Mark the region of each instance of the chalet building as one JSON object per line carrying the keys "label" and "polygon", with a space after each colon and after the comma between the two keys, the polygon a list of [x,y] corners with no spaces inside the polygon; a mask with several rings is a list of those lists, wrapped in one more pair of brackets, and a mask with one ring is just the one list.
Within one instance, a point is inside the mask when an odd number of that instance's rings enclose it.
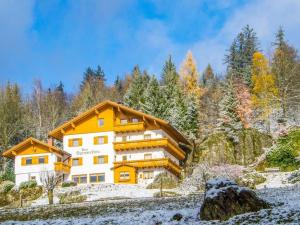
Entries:
{"label": "chalet building", "polygon": [[[39,183],[39,177],[42,171],[53,171],[59,174],[62,174],[65,181],[73,181],[79,184],[94,183],[148,184],[152,182],[155,176],[163,172],[167,173],[171,176],[178,177],[181,171],[181,161],[185,159],[186,154],[184,150],[179,147],[179,143],[189,145],[188,140],[167,122],[162,120],[111,101],[105,101],[76,117],[58,127],[49,133],[50,140],[47,144],[32,138],[26,140],[4,152],[3,155],[15,160],[16,185],[24,181],[34,179]],[[62,142],[63,150],[54,147],[51,139],[55,139]]]}

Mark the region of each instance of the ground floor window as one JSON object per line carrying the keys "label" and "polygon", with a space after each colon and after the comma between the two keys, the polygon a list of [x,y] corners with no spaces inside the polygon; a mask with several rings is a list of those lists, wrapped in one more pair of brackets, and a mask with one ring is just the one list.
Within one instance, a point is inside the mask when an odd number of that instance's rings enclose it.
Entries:
{"label": "ground floor window", "polygon": [[72,176],[73,183],[74,182],[79,184],[83,184],[87,183],[87,175],[76,175]]}
{"label": "ground floor window", "polygon": [[91,174],[90,177],[90,183],[96,183],[105,182],[105,174],[103,173],[99,173],[101,174]]}
{"label": "ground floor window", "polygon": [[144,171],[143,174],[144,179],[153,179],[154,177],[154,172],[152,171]]}
{"label": "ground floor window", "polygon": [[120,180],[129,180],[130,178],[130,173],[128,172],[120,172]]}

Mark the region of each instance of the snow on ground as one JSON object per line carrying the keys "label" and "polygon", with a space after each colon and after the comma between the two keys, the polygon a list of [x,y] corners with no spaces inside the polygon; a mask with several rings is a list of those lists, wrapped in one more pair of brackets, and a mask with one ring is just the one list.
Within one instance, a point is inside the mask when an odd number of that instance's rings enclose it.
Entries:
{"label": "snow on ground", "polygon": [[[73,191],[80,191],[82,195],[87,195],[87,201],[95,201],[103,199],[130,198],[142,198],[153,197],[153,194],[159,190],[153,189],[147,189],[143,186],[139,185],[106,184],[96,184],[94,185],[79,185],[74,187],[70,187],[60,188],[56,189],[54,193],[54,204],[59,204],[59,199],[57,196],[60,194]],[[33,202],[32,206],[44,205],[48,205],[48,200],[45,194],[43,196]]]}
{"label": "snow on ground", "polygon": [[[147,199],[141,200],[137,199],[125,200],[115,200],[119,202],[106,208],[110,210],[101,211],[101,214],[87,214],[72,218],[57,218],[53,219],[16,222],[8,221],[3,223],[3,225],[22,224],[27,225],[31,225],[35,224],[40,225],[57,224],[61,225],[78,224],[82,225],[86,224],[137,225],[143,224],[152,225],[156,225],[160,224],[164,225],[187,224],[201,224],[205,225],[220,224],[225,224],[229,225],[238,224],[286,224],[300,224],[300,185],[294,185],[294,186],[278,188],[270,188],[262,189],[257,191],[258,195],[276,205],[271,209],[267,209],[256,212],[236,216],[225,222],[213,221],[211,222],[201,221],[197,218],[201,203],[201,196],[188,196],[165,199]],[[180,213],[184,217],[179,221],[175,221],[171,219],[175,213]],[[95,209],[99,210],[100,205],[92,203],[96,205],[88,205],[89,212],[93,212]],[[66,210],[72,210],[69,205]],[[105,208],[103,204],[102,209]]]}
{"label": "snow on ground", "polygon": [[266,181],[263,183],[256,186],[257,189],[268,188],[275,188],[291,186],[293,185],[287,182],[287,178],[291,175],[292,172],[269,172],[267,173],[261,173],[265,178],[266,176]]}

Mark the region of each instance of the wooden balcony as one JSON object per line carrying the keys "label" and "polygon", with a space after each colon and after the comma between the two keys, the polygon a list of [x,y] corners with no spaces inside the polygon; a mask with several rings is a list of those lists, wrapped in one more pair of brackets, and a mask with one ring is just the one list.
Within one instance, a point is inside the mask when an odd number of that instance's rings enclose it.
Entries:
{"label": "wooden balcony", "polygon": [[181,170],[180,166],[176,164],[171,160],[168,158],[161,158],[159,159],[140,160],[130,160],[126,161],[114,162],[114,167],[127,166],[131,166],[137,168],[153,168],[162,167],[167,169],[174,173],[174,174],[178,176],[180,174]]}
{"label": "wooden balcony", "polygon": [[131,123],[123,124],[119,124],[114,126],[114,131],[117,132],[128,132],[141,131],[145,130],[145,123],[143,122],[139,122],[135,123]]}
{"label": "wooden balcony", "polygon": [[62,162],[55,162],[54,164],[55,168],[55,171],[60,173],[69,174],[70,172],[70,166],[66,164],[65,164]]}
{"label": "wooden balcony", "polygon": [[151,148],[155,148],[159,147],[163,148],[171,154],[175,156],[177,159],[182,160],[185,158],[185,152],[179,148],[176,144],[172,143],[168,138],[161,138],[157,139],[151,139],[141,140],[137,140],[122,142],[114,142],[114,147],[115,151],[124,151],[140,149]]}

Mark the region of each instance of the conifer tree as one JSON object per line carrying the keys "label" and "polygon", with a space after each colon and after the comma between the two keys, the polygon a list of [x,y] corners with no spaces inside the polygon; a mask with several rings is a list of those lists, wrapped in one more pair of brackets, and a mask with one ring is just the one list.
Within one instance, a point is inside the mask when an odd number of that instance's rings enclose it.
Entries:
{"label": "conifer tree", "polygon": [[233,84],[231,80],[230,80],[225,84],[224,89],[224,94],[223,98],[220,103],[220,107],[219,124],[220,129],[226,132],[228,136],[234,143],[238,143],[239,141],[236,132],[241,129],[243,127],[237,111],[238,102],[235,94]]}
{"label": "conifer tree", "polygon": [[161,101],[162,101],[162,93],[161,93],[159,84],[155,76],[152,76],[147,87],[147,88],[144,93],[144,103],[141,104],[141,110],[146,113],[159,118],[162,118],[163,113],[164,109],[164,106]]}
{"label": "conifer tree", "polygon": [[232,76],[234,78],[242,79],[249,87],[251,84],[251,73],[252,57],[255,52],[259,50],[258,47],[258,40],[256,34],[252,28],[248,25],[244,27],[234,40],[229,50],[229,54],[225,56],[225,63],[227,64],[227,68],[228,76]]}
{"label": "conifer tree", "polygon": [[203,82],[204,86],[210,86],[213,82],[213,81],[215,78],[215,76],[212,68],[210,64],[208,64],[203,74]]}
{"label": "conifer tree", "polygon": [[135,109],[140,110],[142,105],[144,101],[144,92],[147,87],[149,80],[149,76],[145,70],[143,74],[142,75],[138,66],[135,66],[132,73],[132,81],[124,96],[124,104]]}
{"label": "conifer tree", "polygon": [[199,108],[197,100],[195,96],[188,96],[186,100],[186,113],[183,118],[184,124],[184,132],[189,139],[193,141],[193,142],[197,140],[199,136]]}

